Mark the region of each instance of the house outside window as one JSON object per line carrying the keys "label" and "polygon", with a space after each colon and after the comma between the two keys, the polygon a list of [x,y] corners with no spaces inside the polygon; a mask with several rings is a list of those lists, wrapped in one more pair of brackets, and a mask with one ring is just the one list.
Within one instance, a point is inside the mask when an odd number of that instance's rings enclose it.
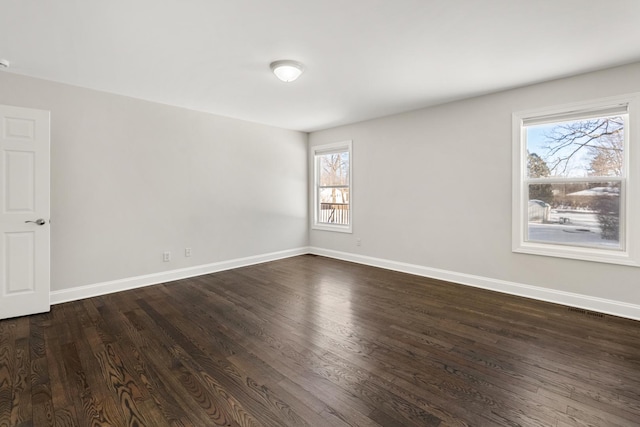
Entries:
{"label": "house outside window", "polygon": [[535,111],[513,113],[514,146],[513,173],[513,251],[517,252],[632,265],[640,265],[638,223],[640,196],[638,182],[640,172],[638,129],[638,94],[614,98]]}
{"label": "house outside window", "polygon": [[351,233],[352,229],[352,186],[351,182],[352,166],[352,145],[351,140],[339,143],[316,146],[312,148],[314,171],[314,211],[312,227],[314,229]]}

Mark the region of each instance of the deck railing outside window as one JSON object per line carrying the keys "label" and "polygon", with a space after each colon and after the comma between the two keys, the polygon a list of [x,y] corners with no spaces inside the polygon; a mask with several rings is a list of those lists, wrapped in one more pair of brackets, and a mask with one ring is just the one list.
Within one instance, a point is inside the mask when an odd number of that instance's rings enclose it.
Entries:
{"label": "deck railing outside window", "polygon": [[320,223],[334,224],[347,225],[349,224],[349,203],[321,203],[318,221]]}

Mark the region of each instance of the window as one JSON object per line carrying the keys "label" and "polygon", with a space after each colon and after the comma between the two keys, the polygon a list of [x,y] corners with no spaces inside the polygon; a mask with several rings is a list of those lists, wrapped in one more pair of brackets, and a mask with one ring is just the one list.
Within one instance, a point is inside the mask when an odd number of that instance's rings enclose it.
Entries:
{"label": "window", "polygon": [[531,112],[514,113],[513,117],[514,139],[513,202],[513,251],[518,252],[633,265],[640,265],[637,247],[640,243],[638,232],[640,224],[632,223],[638,216],[639,189],[637,176],[640,165],[638,158],[637,118],[638,94],[622,98],[614,98],[581,105],[574,105]]}
{"label": "window", "polygon": [[312,228],[317,229],[344,232],[351,232],[352,228],[351,217],[351,174],[352,146],[351,141],[313,147],[314,179],[314,211]]}

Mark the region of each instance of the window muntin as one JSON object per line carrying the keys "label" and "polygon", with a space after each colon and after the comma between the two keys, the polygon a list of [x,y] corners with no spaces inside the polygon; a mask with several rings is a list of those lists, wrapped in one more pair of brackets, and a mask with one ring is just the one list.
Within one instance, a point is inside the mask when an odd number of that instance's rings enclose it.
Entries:
{"label": "window muntin", "polygon": [[640,265],[640,255],[635,248],[639,243],[638,228],[629,222],[639,210],[640,202],[635,194],[638,179],[629,166],[640,167],[637,151],[630,151],[630,144],[637,139],[635,108],[638,94],[604,100],[530,112],[514,113],[514,166],[513,251],[518,252],[633,265]]}
{"label": "window muntin", "polygon": [[314,147],[314,217],[313,228],[336,231],[351,232],[351,141],[342,143],[319,146]]}

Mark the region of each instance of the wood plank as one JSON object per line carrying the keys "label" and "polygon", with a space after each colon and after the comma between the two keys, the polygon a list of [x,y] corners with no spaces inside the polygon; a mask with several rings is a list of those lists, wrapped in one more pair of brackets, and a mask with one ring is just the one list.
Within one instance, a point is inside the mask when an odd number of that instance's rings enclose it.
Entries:
{"label": "wood plank", "polygon": [[[0,426],[8,426],[12,424],[12,416],[14,387],[19,387],[14,383],[15,377],[15,367],[16,349],[15,337],[16,319],[7,319],[9,320],[0,322]],[[15,391],[19,394],[19,390]]]}
{"label": "wood plank", "polygon": [[47,359],[47,350],[44,337],[45,331],[45,321],[48,319],[46,314],[39,315],[30,317],[30,326],[29,347],[31,364],[30,375],[31,382],[32,404],[33,424],[39,426],[54,426],[54,410],[52,401],[50,377],[49,376],[49,367]]}

